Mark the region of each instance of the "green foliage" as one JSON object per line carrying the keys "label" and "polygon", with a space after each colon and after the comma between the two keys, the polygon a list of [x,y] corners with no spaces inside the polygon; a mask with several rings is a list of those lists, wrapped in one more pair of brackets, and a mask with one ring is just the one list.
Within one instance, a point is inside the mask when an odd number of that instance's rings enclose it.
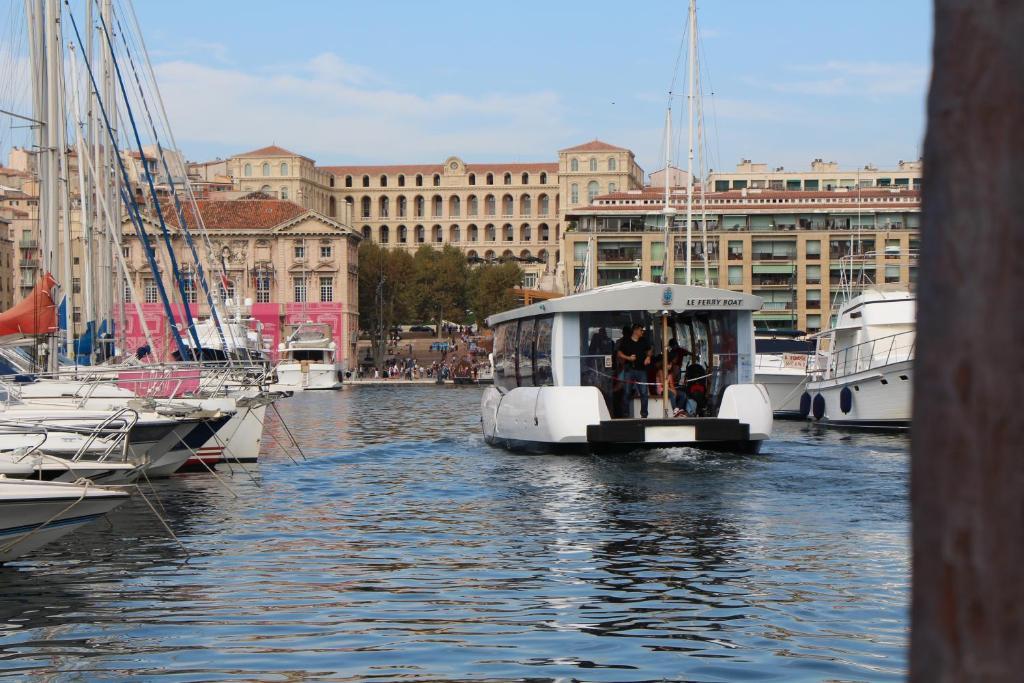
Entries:
{"label": "green foliage", "polygon": [[495,265],[484,265],[472,271],[469,288],[469,299],[477,322],[482,324],[488,316],[514,307],[517,303],[511,289],[521,285],[523,274],[522,270],[514,261]]}

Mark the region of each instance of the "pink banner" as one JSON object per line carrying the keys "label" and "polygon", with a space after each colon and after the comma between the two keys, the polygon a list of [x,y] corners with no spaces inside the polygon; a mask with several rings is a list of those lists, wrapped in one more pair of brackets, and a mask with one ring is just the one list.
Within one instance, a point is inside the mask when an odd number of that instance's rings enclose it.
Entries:
{"label": "pink banner", "polygon": [[344,342],[345,337],[344,322],[344,307],[342,303],[286,303],[284,323],[287,327],[286,332],[293,331],[297,325],[306,321],[328,323],[334,331],[334,340],[339,353],[339,361],[345,347]]}

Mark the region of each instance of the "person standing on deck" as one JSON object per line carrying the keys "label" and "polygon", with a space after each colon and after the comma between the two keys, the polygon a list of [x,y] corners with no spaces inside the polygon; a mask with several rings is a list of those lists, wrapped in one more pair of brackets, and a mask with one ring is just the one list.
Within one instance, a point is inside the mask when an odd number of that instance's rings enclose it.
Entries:
{"label": "person standing on deck", "polygon": [[631,399],[634,391],[639,392],[641,404],[641,418],[648,418],[648,401],[647,368],[651,363],[652,349],[648,340],[644,338],[644,328],[642,324],[637,323],[633,325],[630,337],[623,341],[617,353],[618,358],[623,364],[624,371],[623,376],[624,389],[623,394],[623,415],[632,417]]}

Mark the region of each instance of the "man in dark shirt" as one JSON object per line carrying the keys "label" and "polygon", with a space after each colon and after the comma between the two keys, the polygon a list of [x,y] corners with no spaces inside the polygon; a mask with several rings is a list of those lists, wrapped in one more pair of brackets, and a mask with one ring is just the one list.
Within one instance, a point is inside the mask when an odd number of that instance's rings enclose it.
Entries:
{"label": "man in dark shirt", "polygon": [[652,350],[650,344],[644,336],[643,324],[637,323],[632,326],[631,335],[622,341],[617,352],[617,356],[623,367],[623,380],[625,387],[623,394],[623,415],[632,417],[631,399],[634,392],[639,393],[641,404],[641,418],[648,418],[648,403],[647,368],[651,364]]}

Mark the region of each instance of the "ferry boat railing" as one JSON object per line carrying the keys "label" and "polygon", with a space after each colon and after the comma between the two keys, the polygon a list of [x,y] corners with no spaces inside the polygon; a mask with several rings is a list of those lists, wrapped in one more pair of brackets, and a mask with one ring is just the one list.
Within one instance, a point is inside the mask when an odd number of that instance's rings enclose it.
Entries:
{"label": "ferry boat railing", "polygon": [[833,350],[823,358],[821,354],[816,354],[808,366],[808,371],[818,379],[835,379],[870,370],[896,363],[913,359],[916,340],[915,331],[910,330],[860,343],[840,350]]}

